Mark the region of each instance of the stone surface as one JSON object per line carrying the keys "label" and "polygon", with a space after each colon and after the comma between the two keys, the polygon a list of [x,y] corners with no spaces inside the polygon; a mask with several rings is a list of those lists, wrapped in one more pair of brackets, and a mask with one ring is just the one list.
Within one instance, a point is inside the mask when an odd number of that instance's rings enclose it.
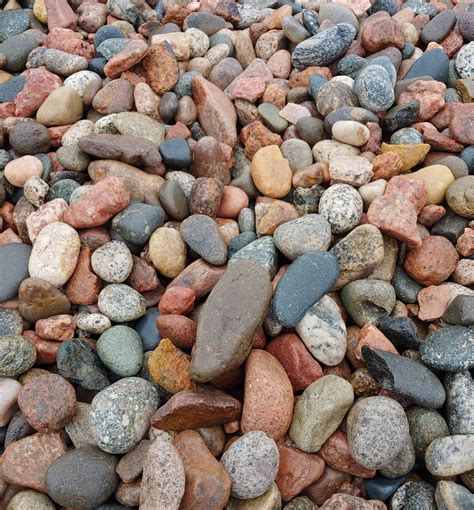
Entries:
{"label": "stone surface", "polygon": [[31,252],[31,247],[25,244],[9,243],[0,245],[0,277],[3,283],[0,292],[0,302],[5,302],[17,295],[20,285],[24,279],[28,277],[28,264]]}

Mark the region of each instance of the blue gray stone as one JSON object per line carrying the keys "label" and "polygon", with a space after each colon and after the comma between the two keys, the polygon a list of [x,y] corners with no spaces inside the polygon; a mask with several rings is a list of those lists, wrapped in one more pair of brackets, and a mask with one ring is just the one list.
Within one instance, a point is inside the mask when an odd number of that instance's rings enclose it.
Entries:
{"label": "blue gray stone", "polygon": [[0,304],[13,298],[17,295],[20,285],[24,279],[28,278],[29,274],[28,269],[28,264],[31,252],[31,246],[26,244],[14,243],[0,244]]}
{"label": "blue gray stone", "polygon": [[[22,91],[26,81],[26,77],[22,75],[18,75],[11,78],[5,82],[0,85],[0,103],[13,102],[18,94]],[[7,11],[10,12],[15,12],[13,11]]]}
{"label": "blue gray stone", "polygon": [[435,48],[426,52],[418,59],[414,63],[403,79],[406,80],[423,76],[431,76],[434,80],[443,82],[448,86],[449,59],[445,51],[439,48]]}
{"label": "blue gray stone", "polygon": [[144,244],[155,230],[163,225],[166,218],[166,214],[161,206],[147,204],[138,202],[134,202],[114,217],[112,224],[116,231],[120,233],[126,240],[135,244]]}
{"label": "blue gray stone", "polygon": [[362,107],[374,112],[384,111],[391,107],[394,102],[395,98],[393,87],[390,77],[385,68],[379,65],[373,65],[371,64],[360,71],[355,80],[353,89],[357,95],[359,102]]}
{"label": "blue gray stone", "polygon": [[140,335],[144,351],[152,351],[158,346],[162,338],[156,326],[156,320],[159,315],[159,309],[155,306],[147,310],[146,314],[137,321],[134,327],[137,333]]}
{"label": "blue gray stone", "polygon": [[424,341],[420,346],[421,360],[431,368],[446,371],[460,371],[474,368],[474,331],[469,328],[461,326],[446,326],[436,331],[428,334]]}

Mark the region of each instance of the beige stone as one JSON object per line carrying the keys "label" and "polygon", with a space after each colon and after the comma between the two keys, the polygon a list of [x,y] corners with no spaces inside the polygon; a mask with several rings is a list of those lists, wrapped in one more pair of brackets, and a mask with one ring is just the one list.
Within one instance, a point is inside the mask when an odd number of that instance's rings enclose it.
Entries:
{"label": "beige stone", "polygon": [[175,229],[163,227],[157,229],[150,238],[149,243],[149,256],[154,266],[160,273],[169,278],[175,278],[186,267],[186,245],[179,231]]}
{"label": "beige stone", "polygon": [[269,145],[258,150],[253,158],[251,168],[251,174],[256,187],[263,195],[273,198],[280,198],[285,196],[291,190],[292,178],[292,173],[288,161],[283,157],[279,147],[276,145]]}
{"label": "beige stone", "polygon": [[421,180],[425,183],[425,187],[427,191],[427,196],[426,205],[435,204],[439,204],[444,201],[448,187],[455,181],[454,176],[448,167],[444,165],[431,165],[410,174],[410,178],[414,179]]}

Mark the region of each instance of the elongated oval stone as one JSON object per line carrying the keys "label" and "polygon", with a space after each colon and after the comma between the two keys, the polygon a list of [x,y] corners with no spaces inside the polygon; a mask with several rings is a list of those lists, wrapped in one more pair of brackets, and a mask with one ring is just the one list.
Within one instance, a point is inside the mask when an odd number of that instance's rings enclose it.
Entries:
{"label": "elongated oval stone", "polygon": [[251,260],[238,260],[230,266],[211,292],[201,311],[198,321],[196,341],[190,367],[190,371],[192,378],[199,382],[207,382],[241,365],[247,357],[251,348],[255,333],[262,323],[267,311],[272,294],[272,288],[268,272]]}
{"label": "elongated oval stone", "polygon": [[335,256],[327,252],[313,251],[300,256],[289,266],[276,287],[272,305],[275,318],[285,327],[294,327],[303,317],[310,307],[325,295],[334,285],[339,275],[339,266]]}

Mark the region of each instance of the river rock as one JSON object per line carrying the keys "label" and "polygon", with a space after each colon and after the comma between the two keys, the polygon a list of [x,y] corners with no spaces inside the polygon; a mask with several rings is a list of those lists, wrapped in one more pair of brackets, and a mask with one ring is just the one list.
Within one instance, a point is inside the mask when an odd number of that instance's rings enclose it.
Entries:
{"label": "river rock", "polygon": [[97,353],[102,362],[114,373],[122,377],[128,377],[136,375],[139,371],[141,367],[143,359],[143,351],[142,342],[139,334],[132,328],[125,326],[118,325],[110,328],[101,335],[97,343]]}
{"label": "river rock", "polygon": [[425,461],[428,471],[435,476],[448,477],[457,475],[474,469],[474,457],[472,454],[474,450],[474,435],[454,435],[435,439],[428,447],[425,454]]}
{"label": "river rock", "polygon": [[32,247],[26,244],[12,243],[7,244],[0,244],[0,279],[3,283],[0,287],[0,303],[7,301],[17,295],[20,285],[28,276],[28,265]]}
{"label": "river rock", "polygon": [[336,375],[327,375],[316,381],[306,388],[302,396],[296,403],[293,418],[289,432],[289,436],[301,450],[308,452],[316,452],[335,431],[339,426],[354,400],[354,395],[352,387],[348,382]]}
{"label": "river rock", "polygon": [[6,335],[0,337],[0,377],[15,377],[21,375],[32,367],[36,360],[36,351],[34,343],[29,339],[20,335]]}
{"label": "river rock", "polygon": [[334,184],[327,189],[322,196],[319,205],[319,213],[327,219],[331,225],[331,229],[334,234],[338,234],[346,232],[354,228],[359,222],[363,209],[363,204],[361,196],[353,187],[346,184]]}
{"label": "river rock", "polygon": [[[240,260],[230,266],[212,290],[199,315],[196,341],[190,367],[191,376],[198,382],[207,382],[228,371],[242,364],[248,355],[253,341],[254,334],[260,326],[266,314],[272,293],[270,281],[268,273],[252,261]],[[215,319],[220,317],[222,321]]]}
{"label": "river rock", "polygon": [[98,298],[98,306],[101,313],[108,317],[111,321],[118,322],[125,322],[137,319],[146,314],[146,303],[144,297],[132,288],[124,284],[110,284],[101,291]]}
{"label": "river rock", "polygon": [[445,380],[445,385],[447,396],[447,404],[446,409],[449,428],[452,434],[474,434],[474,384],[469,371],[455,373],[447,373]]}

